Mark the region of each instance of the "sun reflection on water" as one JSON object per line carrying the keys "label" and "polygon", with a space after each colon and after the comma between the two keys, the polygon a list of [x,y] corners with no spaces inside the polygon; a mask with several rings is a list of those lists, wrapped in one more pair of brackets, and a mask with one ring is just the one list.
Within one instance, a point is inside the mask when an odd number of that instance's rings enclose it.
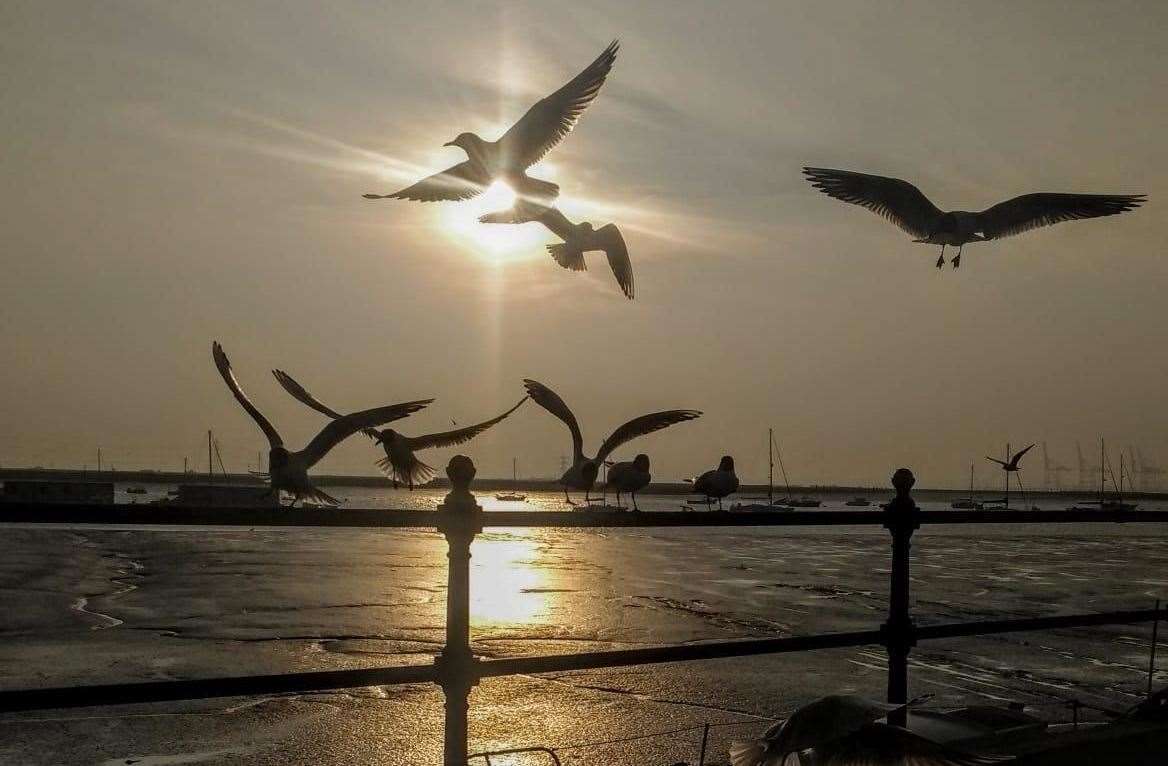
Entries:
{"label": "sun reflection on water", "polygon": [[549,572],[540,561],[540,546],[536,540],[518,534],[498,535],[479,536],[472,545],[470,614],[472,622],[480,625],[529,624],[547,615],[552,593],[547,592],[550,582]]}

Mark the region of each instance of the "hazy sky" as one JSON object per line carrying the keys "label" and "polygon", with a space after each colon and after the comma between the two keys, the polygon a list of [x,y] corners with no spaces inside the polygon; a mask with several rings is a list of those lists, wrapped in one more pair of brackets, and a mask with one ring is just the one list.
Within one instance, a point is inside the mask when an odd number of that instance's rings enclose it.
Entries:
{"label": "hazy sky", "polygon": [[[1059,461],[1073,465],[1075,439],[1091,451],[1100,434],[1168,461],[1165,328],[1168,173],[1168,4],[1161,2],[508,3],[66,2],[7,0],[0,7],[0,180],[1,464],[92,465],[97,447],[118,467],[180,467],[185,454],[203,461],[205,429],[215,429],[229,470],[243,470],[267,443],[218,378],[209,354],[212,338],[224,343],[244,388],[295,448],[313,436],[324,420],[284,394],[268,371],[280,366],[334,408],[348,410],[434,395],[439,401],[401,426],[408,434],[488,418],[517,401],[524,376],[547,382],[577,411],[589,453],[621,422],[650,410],[700,408],[706,416],[636,442],[618,457],[646,450],[661,481],[694,474],[731,452],[744,479],[766,479],[765,428],[774,425],[794,481],[885,481],[892,467],[910,465],[924,485],[963,484],[972,458],[1044,438]],[[599,253],[582,276],[558,268],[542,249],[553,238],[536,225],[486,234],[472,221],[483,205],[363,201],[363,191],[387,192],[465,157],[442,144],[466,129],[494,138],[535,100],[563,84],[618,36],[623,45],[611,77],[574,132],[533,174],[557,180],[569,217],[620,224],[632,250],[638,299],[625,301]],[[959,272],[934,270],[935,252],[864,210],[825,198],[801,178],[801,165],[847,168],[911,179],[941,207],[974,210],[1029,191],[1149,193],[1145,208],[1113,219],[1075,222],[968,249]],[[571,445],[563,425],[531,403],[466,448],[485,475],[508,475],[513,454],[526,475],[551,475]],[[321,472],[371,473],[375,450],[355,437],[318,466]],[[1029,484],[1041,483],[1041,455],[1033,456]],[[453,450],[424,458],[441,467]]]}

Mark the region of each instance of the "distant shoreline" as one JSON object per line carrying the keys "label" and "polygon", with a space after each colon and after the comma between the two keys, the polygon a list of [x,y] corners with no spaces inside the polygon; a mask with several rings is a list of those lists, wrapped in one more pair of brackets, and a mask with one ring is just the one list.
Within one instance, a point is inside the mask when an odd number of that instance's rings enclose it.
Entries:
{"label": "distant shoreline", "polygon": [[[128,483],[194,484],[208,482],[206,473],[185,473],[177,471],[100,471],[69,469],[11,468],[0,470],[0,480],[105,481]],[[514,490],[527,491],[562,491],[555,479],[523,479],[516,481],[506,478],[475,478],[473,489],[483,491]],[[839,485],[791,485],[791,495],[840,494],[867,496],[874,500],[893,494],[890,486],[870,487]],[[318,486],[345,486],[391,488],[392,484],[385,476],[321,474],[312,476]],[[693,493],[689,484],[678,482],[655,482],[644,490],[645,494],[670,495],[688,495]],[[1098,496],[1098,486],[1090,489],[1028,490],[1028,496],[1093,497]],[[968,488],[931,488],[917,487],[913,492],[919,499],[928,494],[946,497],[963,497],[969,494]],[[249,474],[216,474],[211,480],[218,484],[261,484],[261,479]],[[1129,491],[1123,497],[1134,499],[1166,499],[1168,493]],[[766,495],[766,485],[742,485],[736,495]],[[425,489],[440,490],[449,488],[448,479],[440,476],[426,485]],[[1001,489],[977,489],[974,496],[987,500],[1001,495]],[[775,496],[786,495],[786,487],[775,487]]]}

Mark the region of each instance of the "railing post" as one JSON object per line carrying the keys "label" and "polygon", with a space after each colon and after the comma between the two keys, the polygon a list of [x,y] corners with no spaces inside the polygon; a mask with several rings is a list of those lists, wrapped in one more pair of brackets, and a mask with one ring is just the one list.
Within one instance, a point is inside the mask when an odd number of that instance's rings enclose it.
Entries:
{"label": "railing post", "polygon": [[[915,626],[910,615],[909,596],[910,565],[909,560],[911,534],[920,526],[918,509],[910,494],[915,481],[912,471],[902,467],[893,474],[892,481],[897,496],[884,507],[884,526],[892,535],[892,555],[888,619],[881,627],[888,656],[887,702],[901,704],[908,702],[908,656],[915,643]],[[889,723],[903,727],[907,721],[907,710],[892,712],[888,717]]]}
{"label": "railing post", "polygon": [[438,509],[439,517],[438,528],[446,538],[448,545],[448,573],[445,646],[435,661],[445,699],[444,766],[466,766],[468,752],[468,712],[470,691],[479,680],[477,663],[470,646],[469,613],[469,577],[470,545],[482,528],[482,512],[468,488],[476,472],[472,460],[459,454],[451,459],[446,470],[453,487]]}

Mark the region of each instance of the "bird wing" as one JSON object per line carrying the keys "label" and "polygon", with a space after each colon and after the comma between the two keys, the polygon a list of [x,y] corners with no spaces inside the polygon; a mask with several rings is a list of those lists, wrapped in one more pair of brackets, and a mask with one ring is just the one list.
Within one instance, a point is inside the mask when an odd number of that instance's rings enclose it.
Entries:
{"label": "bird wing", "polygon": [[691,420],[698,418],[703,413],[692,410],[670,410],[641,416],[626,423],[618,428],[605,440],[597,454],[596,460],[601,461],[621,445],[637,437],[660,430],[674,424]]}
{"label": "bird wing", "polygon": [[1008,465],[1006,462],[989,456],[985,456],[987,460],[994,462],[1004,467]]}
{"label": "bird wing", "polygon": [[564,422],[570,430],[573,442],[574,458],[580,458],[583,454],[583,445],[581,432],[577,420],[569,408],[559,395],[543,384],[529,379],[524,379],[524,384],[528,394],[532,400]]}
{"label": "bird wing", "polygon": [[1011,464],[1017,466],[1021,458],[1031,449],[1036,445],[1032,444],[1027,447],[1021,450],[1014,455],[1011,460]]}
{"label": "bird wing", "polygon": [[626,297],[631,300],[634,298],[634,278],[631,263],[626,244],[620,231],[615,225],[610,223],[596,230],[596,244],[604,251],[616,279]]}
{"label": "bird wing", "polygon": [[1145,195],[1102,195],[1047,193],[1034,193],[1020,196],[993,206],[976,214],[979,220],[979,229],[986,239],[995,239],[1019,234],[1032,229],[1065,221],[1114,215],[1139,207],[1146,199]]}
{"label": "bird wing", "polygon": [[216,366],[225,382],[239,403],[258,425],[267,437],[272,448],[283,446],[282,438],[271,423],[266,418],[250,401],[239,385],[232,371],[229,360],[219,343],[216,340],[213,344],[213,356]]}
{"label": "bird wing", "polygon": [[359,431],[403,418],[426,407],[434,399],[427,399],[392,405],[355,412],[330,421],[304,449],[302,453],[306,459],[309,468],[322,458],[334,447],[346,438]]}
{"label": "bird wing", "polygon": [[885,724],[870,724],[845,737],[815,748],[817,758],[815,762],[821,766],[986,766],[1012,760],[1012,756],[988,755],[974,755],[934,742],[908,730]]}
{"label": "bird wing", "polygon": [[528,397],[524,397],[513,407],[499,416],[475,425],[445,432],[407,438],[408,445],[411,450],[448,447],[466,442],[498,423],[507,417],[526,401]]}
{"label": "bird wing", "polygon": [[829,196],[842,201],[862,206],[887,219],[909,234],[920,238],[928,237],[936,228],[943,213],[914,185],[904,180],[841,170],[806,167],[802,170],[813,186]]}
{"label": "bird wing", "polygon": [[573,79],[554,93],[539,101],[498,140],[503,155],[511,166],[525,168],[535,164],[570,133],[585,109],[595,98],[615,60],[619,45],[619,41],[613,41],[592,63]]}
{"label": "bird wing", "polygon": [[366,199],[380,199],[391,198],[426,202],[441,201],[459,201],[472,198],[483,192],[491,179],[487,174],[468,160],[426,178],[408,187],[388,195],[363,194]]}
{"label": "bird wing", "polygon": [[537,219],[542,224],[551,232],[566,242],[575,238],[576,226],[557,208],[553,206],[542,206],[543,209]]}
{"label": "bird wing", "polygon": [[338,419],[343,416],[325,405],[318,400],[305,389],[294,379],[284,371],[276,369],[271,372],[283,388],[294,398],[304,404],[333,419]]}
{"label": "bird wing", "polygon": [[518,198],[510,208],[481,215],[478,219],[480,223],[501,224],[520,224],[538,221],[540,216],[544,212],[545,206]]}

